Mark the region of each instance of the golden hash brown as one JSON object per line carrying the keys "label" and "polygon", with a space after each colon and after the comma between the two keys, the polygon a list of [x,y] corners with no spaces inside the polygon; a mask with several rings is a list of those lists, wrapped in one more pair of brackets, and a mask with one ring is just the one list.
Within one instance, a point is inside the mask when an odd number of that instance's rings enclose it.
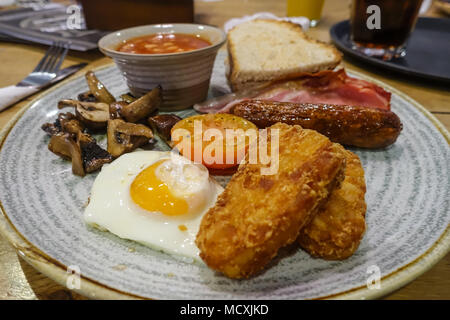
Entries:
{"label": "golden hash brown", "polygon": [[341,147],[346,156],[346,162],[345,177],[339,189],[335,189],[331,194],[329,199],[325,205],[319,211],[307,226],[301,230],[299,238],[300,245],[313,256],[326,259],[335,260],[339,260],[344,259],[352,255],[358,247],[365,230],[365,217],[366,207],[365,196],[366,188],[364,176],[364,171],[358,156],[347,150]]}
{"label": "golden hash brown", "polygon": [[[345,167],[345,157],[338,145],[331,143],[329,139],[313,130],[305,130],[300,127],[277,123],[268,130],[279,129],[279,170],[273,175],[262,175],[260,169],[271,165],[242,163],[213,207],[204,216],[197,236],[196,243],[200,250],[200,256],[210,268],[221,272],[231,278],[246,278],[261,270],[275,256],[280,248],[293,242],[297,239],[301,228],[309,222],[320,206],[328,197],[330,193],[342,180]],[[273,142],[269,140],[269,146]]]}

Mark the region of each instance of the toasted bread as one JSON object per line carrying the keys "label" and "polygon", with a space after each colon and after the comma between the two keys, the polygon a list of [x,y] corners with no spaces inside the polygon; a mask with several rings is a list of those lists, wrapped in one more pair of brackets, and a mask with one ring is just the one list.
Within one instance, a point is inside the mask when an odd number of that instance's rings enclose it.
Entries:
{"label": "toasted bread", "polygon": [[303,73],[312,73],[324,70],[334,69],[340,63],[342,55],[334,46],[312,39],[305,35],[300,25],[284,21],[258,19],[239,24],[228,32],[229,73],[228,77],[233,91],[235,91],[269,81],[292,78]]}

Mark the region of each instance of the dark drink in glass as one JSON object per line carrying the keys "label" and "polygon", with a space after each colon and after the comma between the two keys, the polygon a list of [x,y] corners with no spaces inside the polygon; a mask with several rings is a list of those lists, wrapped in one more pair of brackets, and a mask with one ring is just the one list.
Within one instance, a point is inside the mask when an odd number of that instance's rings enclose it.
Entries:
{"label": "dark drink in glass", "polygon": [[370,56],[377,56],[389,61],[394,57],[403,57],[406,53],[405,46],[410,34],[414,28],[422,2],[424,0],[353,0],[351,10],[351,39],[353,44],[353,48]]}

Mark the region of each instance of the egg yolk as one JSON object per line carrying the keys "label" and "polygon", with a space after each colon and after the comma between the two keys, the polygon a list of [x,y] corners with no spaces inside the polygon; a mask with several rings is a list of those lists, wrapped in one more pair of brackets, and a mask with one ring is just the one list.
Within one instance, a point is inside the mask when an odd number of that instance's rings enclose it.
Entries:
{"label": "egg yolk", "polygon": [[186,200],[175,197],[170,190],[169,186],[158,178],[155,173],[156,169],[166,160],[162,160],[155,163],[145,169],[138,174],[130,186],[130,194],[133,201],[142,208],[148,211],[157,211],[169,216],[181,215],[188,213],[188,204]]}

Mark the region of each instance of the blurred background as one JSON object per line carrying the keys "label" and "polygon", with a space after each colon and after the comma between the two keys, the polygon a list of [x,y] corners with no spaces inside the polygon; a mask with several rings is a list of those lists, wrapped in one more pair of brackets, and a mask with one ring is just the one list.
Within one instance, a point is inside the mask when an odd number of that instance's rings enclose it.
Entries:
{"label": "blurred background", "polygon": [[[327,30],[336,22],[349,18],[351,0],[301,0],[269,1],[247,0],[89,0],[0,0],[0,40],[25,42],[30,41],[48,44],[52,42],[52,36],[68,38],[74,41],[73,49],[83,51],[94,49],[99,38],[107,31],[116,30],[139,25],[172,22],[192,22],[208,24],[222,27],[229,19],[262,12],[269,12],[280,17],[289,16],[306,16],[312,21],[311,26],[321,25],[321,30]],[[446,10],[437,5],[431,6],[432,0],[424,0],[421,14],[440,16]],[[328,40],[327,35],[322,35],[323,32],[311,30],[312,36],[317,37],[322,40]]]}

